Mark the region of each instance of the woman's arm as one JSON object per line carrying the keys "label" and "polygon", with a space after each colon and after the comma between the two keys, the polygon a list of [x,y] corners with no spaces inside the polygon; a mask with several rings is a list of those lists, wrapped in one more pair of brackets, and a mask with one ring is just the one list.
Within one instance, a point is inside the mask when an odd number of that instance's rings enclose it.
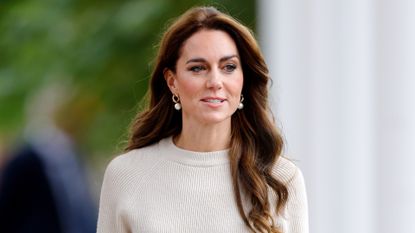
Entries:
{"label": "woman's arm", "polygon": [[114,159],[108,166],[105,172],[101,193],[100,199],[98,220],[97,229],[97,233],[125,233],[129,232],[129,231],[119,212],[120,186],[118,181],[120,177],[119,171],[122,169],[117,162],[117,159]]}
{"label": "woman's arm", "polygon": [[287,213],[289,233],[308,233],[309,231],[308,212],[308,208],[306,190],[305,184],[302,172],[297,168],[295,173],[293,177],[287,184],[288,192],[289,192],[287,206]]}

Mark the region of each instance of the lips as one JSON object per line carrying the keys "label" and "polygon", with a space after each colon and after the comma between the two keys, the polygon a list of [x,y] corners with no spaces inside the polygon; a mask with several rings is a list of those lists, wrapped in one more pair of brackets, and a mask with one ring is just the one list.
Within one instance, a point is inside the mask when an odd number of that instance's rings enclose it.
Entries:
{"label": "lips", "polygon": [[227,99],[217,97],[209,97],[201,99],[201,101],[209,103],[214,103],[212,104],[221,103],[223,102]]}

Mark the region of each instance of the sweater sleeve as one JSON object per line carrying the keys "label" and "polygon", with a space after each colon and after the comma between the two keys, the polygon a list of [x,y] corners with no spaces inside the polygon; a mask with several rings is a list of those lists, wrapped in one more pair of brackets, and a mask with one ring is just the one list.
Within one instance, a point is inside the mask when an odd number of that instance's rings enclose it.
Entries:
{"label": "sweater sleeve", "polygon": [[120,174],[122,167],[117,156],[109,165],[108,165],[104,175],[100,198],[99,211],[98,221],[97,228],[97,233],[125,233],[129,232],[127,225],[123,219],[119,212],[120,192]]}
{"label": "sweater sleeve", "polygon": [[288,192],[289,194],[287,206],[287,216],[289,220],[288,223],[288,233],[308,233],[309,231],[308,212],[308,208],[306,190],[305,184],[302,172],[296,166],[296,170],[293,177],[287,184]]}

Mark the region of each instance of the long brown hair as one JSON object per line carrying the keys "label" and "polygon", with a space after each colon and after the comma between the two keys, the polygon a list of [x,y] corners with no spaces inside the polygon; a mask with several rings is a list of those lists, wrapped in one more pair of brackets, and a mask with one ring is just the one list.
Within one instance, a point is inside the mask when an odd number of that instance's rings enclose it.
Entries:
{"label": "long brown hair", "polygon": [[[182,117],[180,112],[175,110],[171,99],[172,95],[162,74],[166,68],[175,72],[176,63],[180,55],[180,50],[184,42],[196,32],[205,29],[224,31],[232,37],[237,47],[242,65],[244,80],[244,84],[242,92],[245,98],[243,110],[237,111],[232,115],[231,124],[231,136],[229,153],[234,192],[241,217],[253,232],[281,232],[274,223],[272,216],[269,193],[270,188],[276,194],[277,200],[275,206],[277,215],[281,213],[288,199],[288,192],[286,186],[276,178],[272,176],[271,171],[282,151],[283,141],[271,118],[268,100],[268,83],[270,79],[267,67],[258,45],[251,31],[236,20],[212,7],[196,7],[187,11],[172,24],[163,35],[155,62],[155,66],[151,77],[149,95],[149,105],[147,109],[138,115],[133,123],[127,151],[147,146],[155,143],[166,137],[178,135],[181,131],[182,125]],[[241,191],[248,196],[252,208],[245,215]]]}

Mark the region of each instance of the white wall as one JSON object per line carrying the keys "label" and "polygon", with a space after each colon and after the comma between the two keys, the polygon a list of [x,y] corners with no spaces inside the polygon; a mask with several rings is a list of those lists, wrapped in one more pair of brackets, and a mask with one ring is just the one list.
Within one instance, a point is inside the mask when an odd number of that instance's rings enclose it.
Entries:
{"label": "white wall", "polygon": [[279,119],[287,140],[287,152],[304,171],[309,195],[311,232],[322,233],[360,233],[411,233],[415,232],[415,223],[412,219],[415,208],[415,181],[415,134],[415,1],[393,0],[309,0],[259,0],[258,5],[259,38],[275,84],[271,87],[274,112]]}
{"label": "white wall", "polygon": [[379,199],[378,205],[378,220],[379,232],[384,233],[388,232],[411,233],[415,232],[415,168],[415,46],[415,1],[409,0],[397,0],[393,1],[379,0],[377,6],[377,16],[378,22],[376,26],[377,46],[375,55],[376,59],[376,76],[377,80],[376,87],[376,106],[378,116],[376,120],[377,126],[376,130],[377,138],[377,178],[378,187],[377,191]]}

